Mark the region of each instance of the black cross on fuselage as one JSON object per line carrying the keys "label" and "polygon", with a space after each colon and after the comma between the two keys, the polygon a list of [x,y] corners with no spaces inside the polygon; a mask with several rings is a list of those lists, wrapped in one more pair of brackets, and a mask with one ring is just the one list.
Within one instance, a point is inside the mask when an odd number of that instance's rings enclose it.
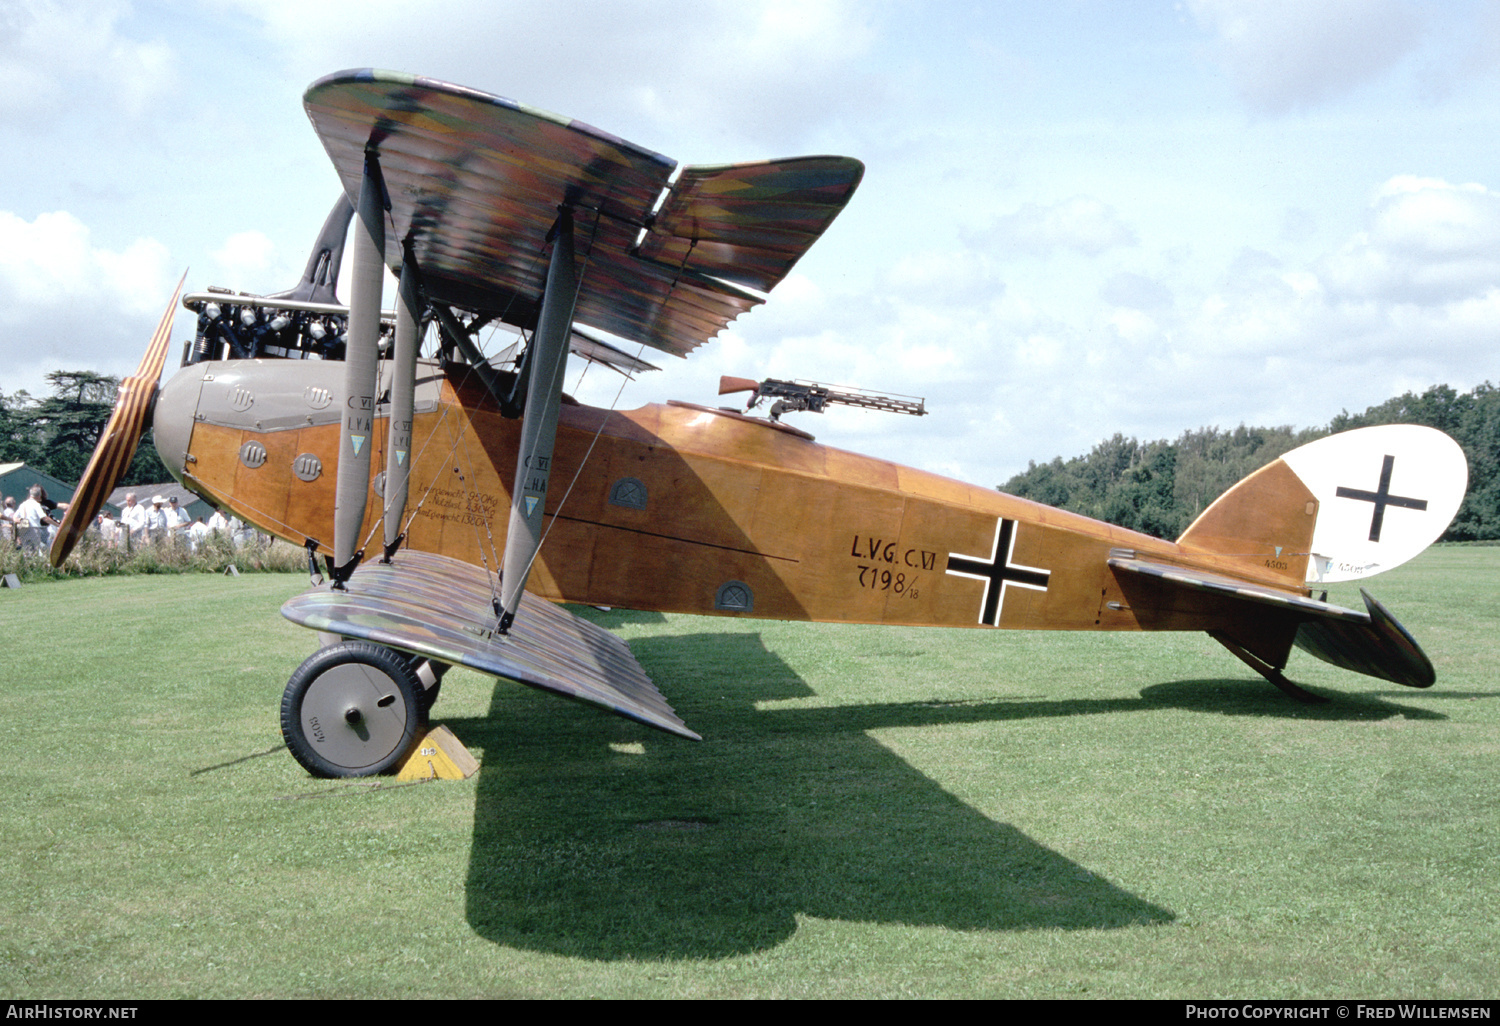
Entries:
{"label": "black cross on fuselage", "polygon": [[1046,591],[1051,571],[1017,565],[1011,562],[1016,538],[1017,521],[1001,519],[997,524],[994,546],[988,560],[950,553],[948,557],[946,573],[987,581],[978,622],[998,626],[1005,590],[1012,584],[1034,590]]}
{"label": "black cross on fuselage", "polygon": [[1427,500],[1390,495],[1389,489],[1394,465],[1394,455],[1385,455],[1377,491],[1372,492],[1339,486],[1335,496],[1373,502],[1374,508],[1368,541],[1379,542],[1385,509],[1389,506],[1422,511],[1427,509]]}

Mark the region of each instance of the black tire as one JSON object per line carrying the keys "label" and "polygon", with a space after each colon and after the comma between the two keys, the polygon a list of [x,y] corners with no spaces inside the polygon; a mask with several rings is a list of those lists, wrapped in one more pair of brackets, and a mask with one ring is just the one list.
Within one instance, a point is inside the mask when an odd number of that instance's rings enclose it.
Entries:
{"label": "black tire", "polygon": [[426,724],[426,710],[420,694],[422,690],[406,658],[383,646],[353,640],[321,649],[301,665],[289,680],[281,706],[281,732],[294,758],[313,775],[321,777],[358,777],[386,772],[398,764]]}

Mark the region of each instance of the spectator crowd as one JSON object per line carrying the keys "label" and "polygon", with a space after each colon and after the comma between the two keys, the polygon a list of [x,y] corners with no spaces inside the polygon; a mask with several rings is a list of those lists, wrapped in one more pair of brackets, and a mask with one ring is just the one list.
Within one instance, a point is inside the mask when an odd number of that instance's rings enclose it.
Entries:
{"label": "spectator crowd", "polygon": [[[194,552],[213,534],[222,534],[239,547],[255,540],[258,535],[237,518],[227,517],[217,509],[205,523],[203,517],[191,518],[176,496],[153,495],[148,509],[133,492],[127,494],[118,519],[106,509],[97,514],[88,530],[96,534],[107,547],[128,550],[145,544],[183,546]],[[15,497],[5,497],[0,507],[0,544],[40,555],[49,549],[69,504],[50,501],[42,485],[32,485],[26,498],[17,505]]]}

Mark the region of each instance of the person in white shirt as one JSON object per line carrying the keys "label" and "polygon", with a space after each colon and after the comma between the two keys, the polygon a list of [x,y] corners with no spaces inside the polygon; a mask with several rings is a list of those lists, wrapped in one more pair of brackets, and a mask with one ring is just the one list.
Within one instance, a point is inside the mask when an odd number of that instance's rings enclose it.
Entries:
{"label": "person in white shirt", "polygon": [[61,524],[65,513],[72,503],[66,502],[53,502],[49,497],[44,486],[36,486],[40,489],[37,497],[49,519],[46,528],[47,545],[49,549],[56,536],[58,528]]}
{"label": "person in white shirt", "polygon": [[187,528],[186,533],[191,547],[191,551],[196,552],[202,543],[211,533],[210,528],[204,523],[203,518],[201,516]]}
{"label": "person in white shirt", "polygon": [[96,517],[96,526],[101,540],[106,547],[112,548],[116,546],[116,537],[118,525],[106,509]]}
{"label": "person in white shirt", "polygon": [[166,499],[160,494],[152,497],[152,508],[146,514],[146,527],[148,536],[153,543],[160,543],[166,537],[169,529],[169,522],[166,508]]}
{"label": "person in white shirt", "polygon": [[168,500],[168,507],[166,511],[169,537],[176,543],[186,542],[187,538],[187,530],[191,520],[186,510],[180,507],[177,496],[171,496]]}
{"label": "person in white shirt", "polygon": [[128,533],[128,539],[130,543],[139,543],[145,541],[147,533],[147,510],[138,503],[135,493],[127,493],[125,500],[125,505],[122,510],[120,520],[122,526]]}
{"label": "person in white shirt", "polygon": [[42,490],[40,486],[34,485],[30,489],[28,499],[19,506],[16,512],[16,523],[22,548],[31,553],[41,553],[46,545],[48,536],[46,527],[55,526],[57,522],[50,517],[40,501]]}

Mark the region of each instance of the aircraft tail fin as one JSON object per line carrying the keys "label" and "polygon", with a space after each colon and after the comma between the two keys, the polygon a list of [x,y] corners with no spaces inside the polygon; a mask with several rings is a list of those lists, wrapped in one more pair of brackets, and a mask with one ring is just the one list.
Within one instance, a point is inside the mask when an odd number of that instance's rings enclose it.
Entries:
{"label": "aircraft tail fin", "polygon": [[1177,540],[1182,548],[1211,554],[1231,560],[1233,570],[1278,587],[1303,587],[1306,577],[1319,507],[1315,494],[1283,460],[1278,459],[1247,476],[1208,507]]}
{"label": "aircraft tail fin", "polygon": [[1185,548],[1245,560],[1236,570],[1280,584],[1325,583],[1364,579],[1409,561],[1441,536],[1457,512],[1467,488],[1467,464],[1461,447],[1441,431],[1414,425],[1382,425],[1329,436],[1292,450],[1240,482],[1207,508],[1177,541]]}
{"label": "aircraft tail fin", "polygon": [[1184,550],[1213,557],[1233,578],[1147,565],[1119,568],[1162,577],[1179,586],[1227,594],[1262,607],[1274,607],[1273,623],[1246,621],[1247,630],[1211,630],[1215,638],[1278,686],[1299,697],[1311,698],[1280,675],[1292,645],[1343,669],[1417,688],[1429,687],[1435,680],[1433,665],[1404,627],[1362,588],[1366,613],[1347,610],[1307,596],[1307,585],[1363,579],[1396,567],[1419,554],[1445,531],[1459,508],[1467,488],[1467,464],[1460,446],[1440,431],[1413,425],[1385,425],[1331,435],[1293,450],[1242,480],[1205,510],[1178,540]]}

